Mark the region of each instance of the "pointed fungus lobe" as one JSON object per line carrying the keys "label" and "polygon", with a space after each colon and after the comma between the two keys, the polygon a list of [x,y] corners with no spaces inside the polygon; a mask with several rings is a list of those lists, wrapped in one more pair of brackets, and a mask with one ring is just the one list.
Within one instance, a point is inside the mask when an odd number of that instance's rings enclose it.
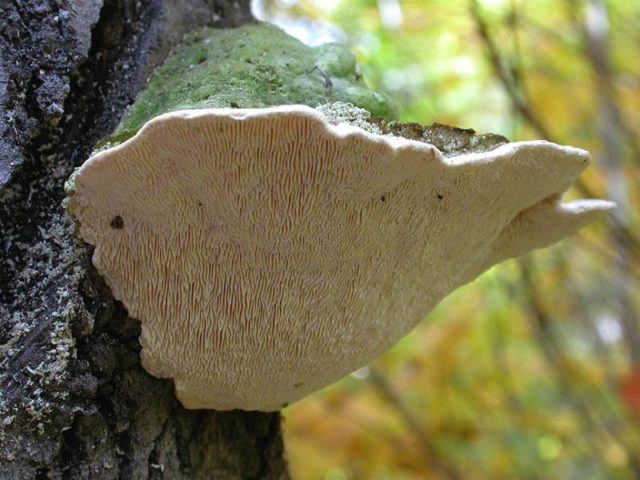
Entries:
{"label": "pointed fungus lobe", "polygon": [[555,242],[613,208],[610,202],[590,200],[562,204],[559,199],[589,162],[586,151],[539,141],[504,144],[488,152],[445,157],[432,145],[398,137],[377,135],[346,124],[331,124],[318,112],[302,105],[257,109],[214,109],[178,111],[153,118],[129,141],[91,157],[77,172],[69,207],[79,226],[79,235],[95,247],[93,262],[132,316],[141,321],[142,364],[153,376],[174,378],[178,399],[188,408],[275,410],[331,383],[375,358],[413,328],[443,297],[499,261]]}

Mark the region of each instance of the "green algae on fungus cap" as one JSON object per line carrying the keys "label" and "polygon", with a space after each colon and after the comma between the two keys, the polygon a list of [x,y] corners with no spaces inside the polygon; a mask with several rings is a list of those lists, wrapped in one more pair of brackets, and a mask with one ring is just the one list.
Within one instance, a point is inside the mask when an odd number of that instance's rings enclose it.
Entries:
{"label": "green algae on fungus cap", "polygon": [[277,105],[300,104],[312,106],[333,102],[348,102],[366,110],[373,116],[390,120],[397,116],[386,94],[368,89],[358,70],[355,58],[344,45],[333,43],[311,47],[290,36],[274,25],[262,23],[231,29],[203,29],[191,35],[175,49],[162,66],[155,71],[144,90],[129,110],[112,139],[118,142],[130,137],[147,121],[156,116],[170,111],[201,108],[258,108]]}
{"label": "green algae on fungus cap", "polygon": [[586,151],[541,141],[509,143],[490,151],[445,157],[432,145],[398,137],[374,134],[348,124],[331,121],[312,108],[296,105],[254,109],[212,109],[177,111],[153,118],[130,141],[96,154],[77,170],[68,208],[77,223],[80,237],[94,246],[93,262],[132,317],[141,321],[142,366],[154,376],[174,379],[177,397],[186,408],[275,410],[323,387],[373,360],[411,330],[444,296],[502,260],[557,241],[611,209],[612,203],[590,199],[561,204],[560,197],[589,162]]}

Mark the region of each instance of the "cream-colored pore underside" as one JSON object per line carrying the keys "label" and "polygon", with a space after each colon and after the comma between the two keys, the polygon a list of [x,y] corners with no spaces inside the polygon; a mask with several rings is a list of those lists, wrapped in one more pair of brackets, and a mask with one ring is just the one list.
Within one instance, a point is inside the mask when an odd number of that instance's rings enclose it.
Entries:
{"label": "cream-colored pore underside", "polygon": [[[142,364],[152,375],[174,378],[178,397],[187,408],[276,410],[366,364],[395,343],[434,307],[445,295],[500,260],[558,240],[611,206],[605,202],[585,202],[564,206],[557,201],[589,160],[584,151],[542,142],[512,143],[488,153],[445,159],[433,146],[396,138],[373,135],[347,125],[332,125],[311,108],[295,106],[257,110],[213,110],[176,112],[152,119],[134,138],[89,160],[75,176],[76,190],[69,203],[83,239],[96,247],[92,261],[133,317],[142,321]],[[122,229],[112,226],[115,216],[122,218]]]}

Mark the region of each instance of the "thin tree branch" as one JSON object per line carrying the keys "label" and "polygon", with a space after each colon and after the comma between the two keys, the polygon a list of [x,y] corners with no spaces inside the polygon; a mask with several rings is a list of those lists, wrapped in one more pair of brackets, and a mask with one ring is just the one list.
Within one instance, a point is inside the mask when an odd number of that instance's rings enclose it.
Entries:
{"label": "thin tree branch", "polygon": [[374,368],[370,367],[369,378],[373,386],[379,391],[382,396],[395,410],[403,420],[408,429],[412,432],[421,445],[427,461],[430,466],[445,477],[451,480],[462,480],[460,474],[452,467],[444,462],[437,450],[423,429],[420,425],[420,421],[406,405],[400,396],[387,381],[385,377]]}
{"label": "thin tree branch", "polygon": [[[603,146],[603,154],[600,162],[606,175],[609,195],[619,206],[618,211],[613,214],[618,223],[622,225],[626,222],[625,216],[630,208],[627,183],[622,169],[626,131],[621,111],[614,93],[608,47],[608,11],[602,0],[588,0],[583,21],[579,23],[577,11],[578,6],[576,0],[568,0],[575,27],[582,35],[585,55],[594,76],[599,107],[599,127],[601,142]],[[611,290],[616,299],[617,312],[625,333],[624,338],[633,365],[640,365],[640,330],[634,305],[625,277],[629,275],[634,262],[632,257],[628,238],[614,229],[610,235],[618,255],[614,267],[618,274],[612,279]],[[630,146],[632,150],[634,141],[630,140]]]}
{"label": "thin tree branch", "polygon": [[[577,390],[575,386],[576,371],[572,367],[556,337],[553,326],[556,322],[540,300],[542,294],[538,289],[533,279],[531,262],[526,259],[519,259],[518,263],[520,270],[520,281],[527,296],[521,305],[524,312],[529,320],[545,358],[551,370],[557,377],[556,383],[580,414],[580,419],[586,422],[592,432],[596,435],[596,439],[584,438],[591,450],[595,458],[599,458],[601,462],[605,462],[599,445],[611,438],[622,439],[623,424],[618,420],[608,415],[606,419],[601,416],[586,399],[583,393]],[[640,478],[640,458],[631,444],[627,443],[626,449],[633,470],[639,475],[635,478]],[[594,385],[592,390],[598,392],[598,387]]]}

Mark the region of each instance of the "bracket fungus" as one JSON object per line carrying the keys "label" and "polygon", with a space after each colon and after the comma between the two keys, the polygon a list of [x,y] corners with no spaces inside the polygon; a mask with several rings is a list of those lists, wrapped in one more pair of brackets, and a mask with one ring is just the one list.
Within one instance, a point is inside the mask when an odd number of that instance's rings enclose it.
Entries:
{"label": "bracket fungus", "polygon": [[97,153],[76,172],[69,207],[78,224],[79,235],[95,247],[92,261],[133,317],[141,321],[142,364],[153,376],[174,378],[177,396],[186,408],[276,410],[336,380],[372,360],[414,327],[445,295],[502,260],[557,241],[611,209],[612,203],[590,199],[561,204],[559,199],[589,162],[587,152],[542,141],[507,143],[485,152],[445,156],[432,145],[395,136],[375,134],[345,123],[334,124],[315,109],[296,105],[253,109],[209,109],[176,111],[151,119],[133,138],[111,149]]}
{"label": "bracket fungus", "polygon": [[[223,31],[206,30],[194,35],[158,69],[113,136],[80,167],[68,184],[68,207],[82,239],[95,246],[93,263],[132,317],[141,321],[142,366],[154,376],[174,379],[177,396],[185,407],[274,411],[330,383],[371,361],[414,327],[444,296],[500,261],[555,242],[613,208],[610,202],[591,200],[560,203],[560,197],[589,162],[586,151],[540,141],[509,143],[501,137],[471,135],[448,127],[427,129],[414,125],[370,121],[370,114],[391,120],[394,114],[385,96],[365,89],[351,54],[338,44],[310,48],[272,26],[261,24]],[[346,109],[344,101],[365,109]]]}

